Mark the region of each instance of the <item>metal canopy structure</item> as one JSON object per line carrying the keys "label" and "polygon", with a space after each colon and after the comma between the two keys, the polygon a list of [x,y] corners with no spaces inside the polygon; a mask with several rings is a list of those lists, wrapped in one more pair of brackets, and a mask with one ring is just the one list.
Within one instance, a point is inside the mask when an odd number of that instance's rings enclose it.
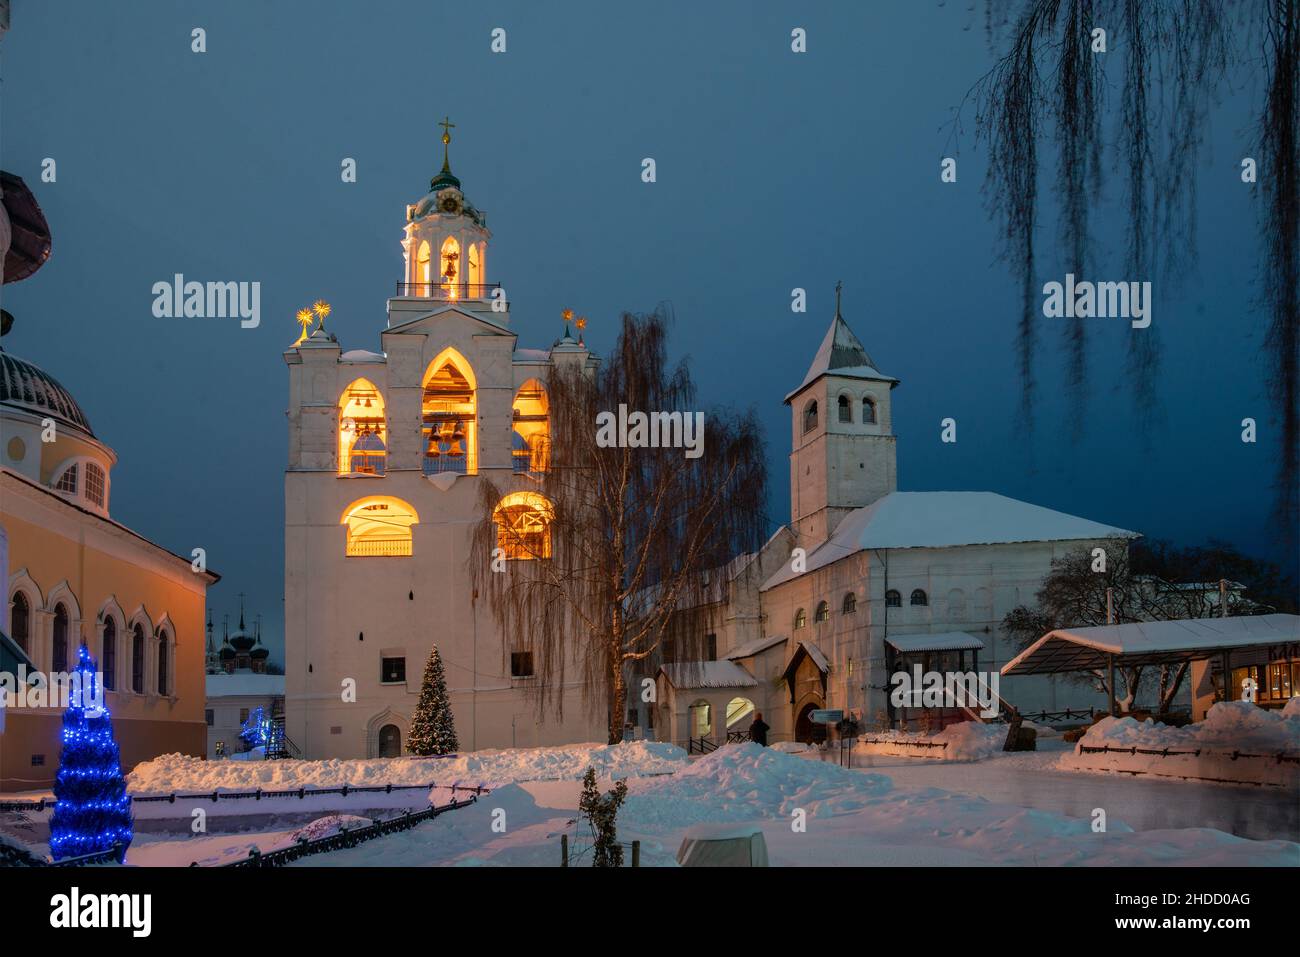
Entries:
{"label": "metal canopy structure", "polygon": [[1002,676],[1045,674],[1100,669],[1116,665],[1135,667],[1210,659],[1237,649],[1266,646],[1300,641],[1300,616],[1289,614],[1144,622],[1055,630],[1046,634],[1001,669]]}
{"label": "metal canopy structure", "polygon": [[951,633],[892,635],[885,639],[888,644],[900,652],[916,652],[962,650],[984,650],[984,642],[979,638],[966,632],[949,632]]}

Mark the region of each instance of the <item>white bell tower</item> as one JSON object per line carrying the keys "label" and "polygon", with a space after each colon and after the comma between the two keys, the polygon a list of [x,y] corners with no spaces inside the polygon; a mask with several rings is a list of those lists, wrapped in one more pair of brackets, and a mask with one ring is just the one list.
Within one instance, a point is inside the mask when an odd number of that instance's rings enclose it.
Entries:
{"label": "white bell tower", "polygon": [[896,439],[892,432],[891,393],[899,380],[879,372],[870,356],[843,318],[840,309],[841,284],[836,285],[836,314],[801,385],[784,398],[792,410],[791,493],[791,524],[803,548],[828,539],[846,513],[871,504],[897,489]]}
{"label": "white bell tower", "polygon": [[449,302],[472,302],[491,301],[500,284],[488,284],[486,267],[486,252],[491,233],[486,227],[484,214],[466,200],[459,179],[452,173],[449,162],[450,129],[455,126],[446,118],[440,124],[443,128],[444,162],[441,170],[430,182],[430,192],[418,202],[407,207],[406,235],[402,243],[405,263],[404,278],[398,287],[397,296],[427,298]]}

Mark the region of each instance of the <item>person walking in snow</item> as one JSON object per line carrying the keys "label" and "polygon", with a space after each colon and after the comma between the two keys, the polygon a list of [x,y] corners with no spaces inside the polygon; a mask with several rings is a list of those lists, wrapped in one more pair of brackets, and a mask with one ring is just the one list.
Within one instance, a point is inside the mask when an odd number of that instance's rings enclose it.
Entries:
{"label": "person walking in snow", "polygon": [[761,712],[755,712],[755,718],[749,728],[749,734],[752,741],[762,746],[767,746],[767,734],[770,726],[763,721]]}

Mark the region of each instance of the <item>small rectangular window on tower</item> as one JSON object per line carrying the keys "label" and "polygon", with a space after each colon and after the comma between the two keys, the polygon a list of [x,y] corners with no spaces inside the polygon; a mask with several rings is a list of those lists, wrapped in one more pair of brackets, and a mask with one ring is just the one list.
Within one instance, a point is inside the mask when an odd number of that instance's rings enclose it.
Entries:
{"label": "small rectangular window on tower", "polygon": [[381,683],[404,683],[406,679],[405,657],[383,657],[381,661]]}
{"label": "small rectangular window on tower", "polygon": [[511,678],[518,678],[532,677],[534,673],[532,651],[527,651],[511,652]]}

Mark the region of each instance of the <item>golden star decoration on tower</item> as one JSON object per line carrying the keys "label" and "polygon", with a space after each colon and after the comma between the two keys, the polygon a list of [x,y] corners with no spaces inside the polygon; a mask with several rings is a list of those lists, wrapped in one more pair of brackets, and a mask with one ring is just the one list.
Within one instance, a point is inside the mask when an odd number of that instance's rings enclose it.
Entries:
{"label": "golden star decoration on tower", "polygon": [[320,330],[324,330],[324,321],[331,311],[331,305],[322,299],[318,299],[312,306],[297,310],[295,320],[301,327],[301,335],[292,346],[296,347],[305,341],[309,335],[309,328],[314,321],[318,321]]}

